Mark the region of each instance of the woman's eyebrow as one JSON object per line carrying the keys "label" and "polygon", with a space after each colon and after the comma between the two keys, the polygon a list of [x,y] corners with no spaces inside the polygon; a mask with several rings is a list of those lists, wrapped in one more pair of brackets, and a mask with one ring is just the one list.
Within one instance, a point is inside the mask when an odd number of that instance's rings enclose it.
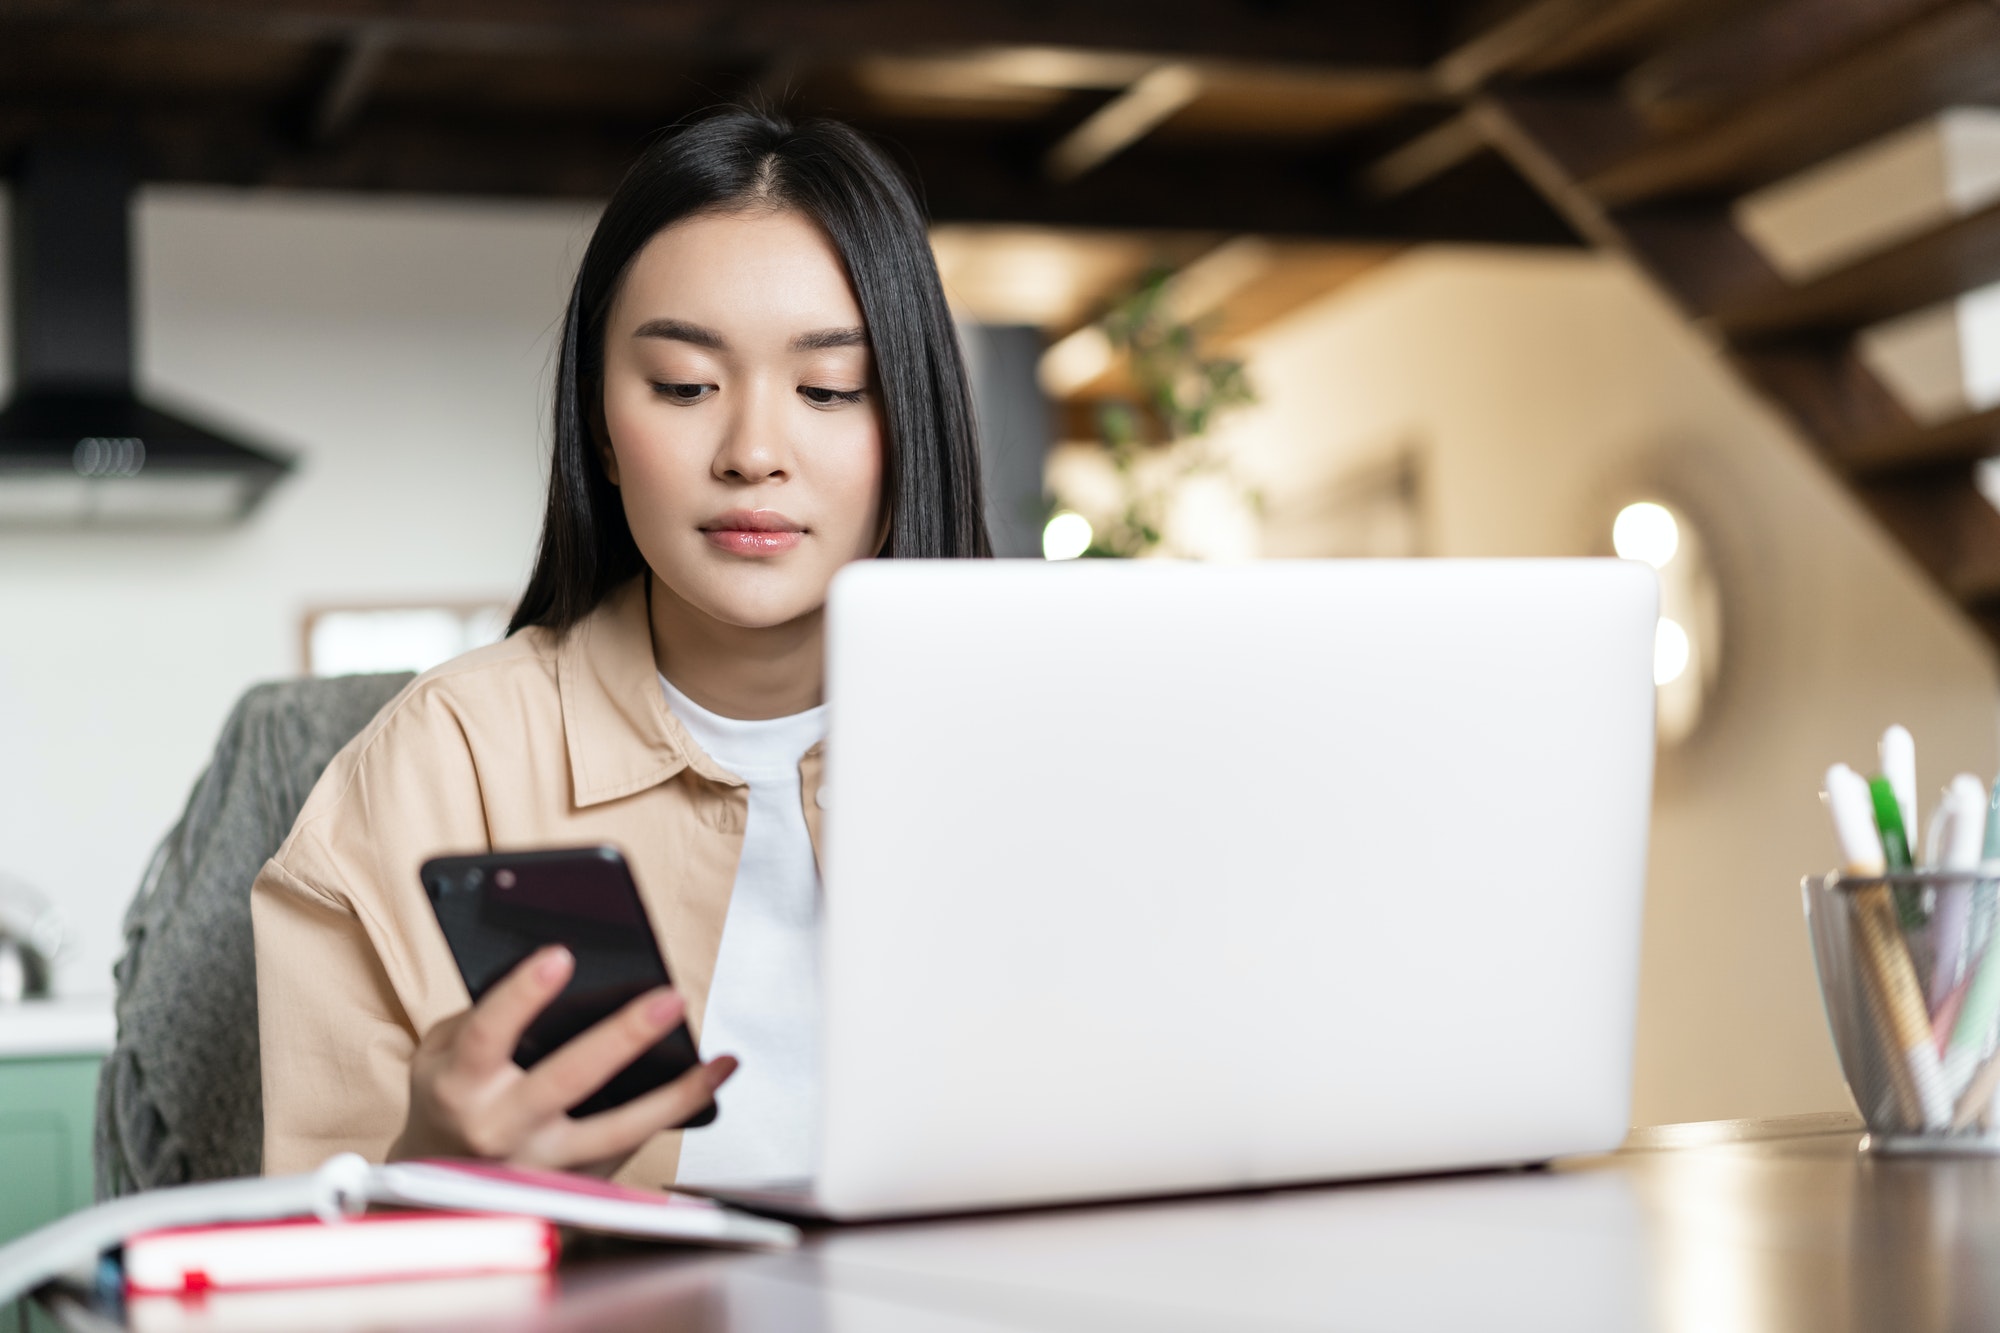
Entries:
{"label": "woman's eyebrow", "polygon": [[868,341],[865,330],[858,327],[818,329],[797,335],[790,342],[791,349],[797,351],[810,351],[853,346],[866,346]]}
{"label": "woman's eyebrow", "polygon": [[639,338],[653,338],[680,341],[717,351],[727,350],[726,341],[719,332],[690,322],[671,318],[659,318],[642,323],[634,332],[633,336]]}

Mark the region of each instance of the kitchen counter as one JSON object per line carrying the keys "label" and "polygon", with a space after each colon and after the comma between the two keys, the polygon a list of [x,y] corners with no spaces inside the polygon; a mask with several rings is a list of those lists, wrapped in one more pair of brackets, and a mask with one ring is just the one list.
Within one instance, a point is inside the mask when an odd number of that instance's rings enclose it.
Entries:
{"label": "kitchen counter", "polygon": [[0,1005],[0,1060],[72,1055],[102,1056],[111,1050],[115,1040],[116,1025],[111,995],[96,995],[25,1001],[18,1004]]}
{"label": "kitchen counter", "polygon": [[[0,1244],[87,1205],[92,1199],[92,1137],[100,1063],[114,1046],[116,1028],[112,996],[102,994],[0,1005]],[[44,1316],[15,1305],[0,1305],[0,1329],[20,1328],[40,1333],[51,1327]]]}

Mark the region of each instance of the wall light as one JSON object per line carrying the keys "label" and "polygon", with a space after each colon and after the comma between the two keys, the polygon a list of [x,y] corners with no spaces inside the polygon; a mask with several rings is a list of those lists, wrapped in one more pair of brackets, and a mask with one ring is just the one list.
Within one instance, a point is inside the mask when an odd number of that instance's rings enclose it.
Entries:
{"label": "wall light", "polygon": [[1088,550],[1094,538],[1094,531],[1090,523],[1080,514],[1066,511],[1055,514],[1048,522],[1043,532],[1043,553],[1047,560],[1068,560],[1080,557]]}
{"label": "wall light", "polygon": [[1656,686],[1666,686],[1682,678],[1690,662],[1692,651],[1690,639],[1685,629],[1675,620],[1662,616],[1657,623],[1654,660],[1654,677]]}
{"label": "wall light", "polygon": [[1612,523],[1612,546],[1620,557],[1644,562],[1659,572],[1661,601],[1654,646],[1658,736],[1663,745],[1672,745],[1691,735],[1700,722],[1719,675],[1722,641],[1719,588],[1701,533],[1679,512],[1659,501],[1643,500],[1623,506]]}
{"label": "wall light", "polygon": [[1661,570],[1672,560],[1678,549],[1680,537],[1680,524],[1670,509],[1655,502],[1643,501],[1628,505],[1619,512],[1613,524],[1613,545],[1618,555],[1623,558],[1640,560]]}

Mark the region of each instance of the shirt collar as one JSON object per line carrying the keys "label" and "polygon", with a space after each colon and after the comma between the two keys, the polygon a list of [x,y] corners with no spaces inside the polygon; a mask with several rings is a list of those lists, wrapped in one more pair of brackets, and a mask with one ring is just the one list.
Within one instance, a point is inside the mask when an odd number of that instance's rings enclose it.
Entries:
{"label": "shirt collar", "polygon": [[657,678],[648,612],[647,576],[642,574],[611,592],[598,607],[565,634],[556,650],[556,669],[574,797],[578,808],[604,803],[658,785],[688,767],[711,781],[734,786],[742,783],[698,748],[667,706]]}

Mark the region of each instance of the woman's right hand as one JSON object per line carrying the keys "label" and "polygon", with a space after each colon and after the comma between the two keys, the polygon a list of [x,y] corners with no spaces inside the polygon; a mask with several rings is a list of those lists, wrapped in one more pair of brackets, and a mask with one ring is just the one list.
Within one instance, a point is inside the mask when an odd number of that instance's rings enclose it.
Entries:
{"label": "woman's right hand", "polygon": [[738,1065],[734,1057],[720,1056],[621,1106],[576,1120],[566,1114],[682,1021],[686,1006],[674,991],[662,987],[637,998],[524,1071],[511,1058],[525,1029],[567,983],[575,962],[565,949],[553,947],[538,951],[497,984],[475,1006],[437,1025],[422,1037],[412,1061],[410,1105],[405,1127],[389,1154],[390,1160],[434,1156],[470,1157],[607,1175],[654,1134],[680,1125],[703,1109]]}

